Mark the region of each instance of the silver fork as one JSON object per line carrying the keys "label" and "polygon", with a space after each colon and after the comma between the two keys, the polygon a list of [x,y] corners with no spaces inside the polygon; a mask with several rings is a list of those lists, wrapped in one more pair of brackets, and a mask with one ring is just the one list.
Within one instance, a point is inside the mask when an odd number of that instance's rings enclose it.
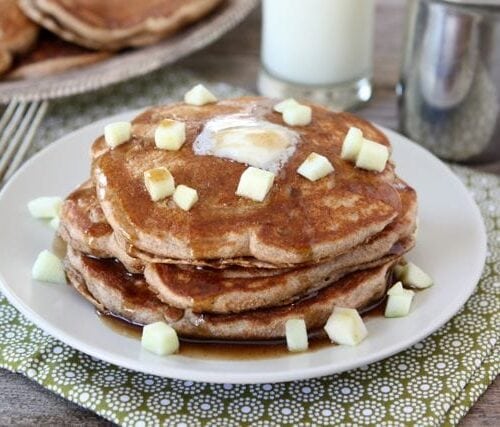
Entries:
{"label": "silver fork", "polygon": [[30,146],[36,131],[40,124],[46,112],[48,105],[48,101],[39,101],[27,102],[12,100],[8,105],[3,114],[0,120],[0,182],[8,180],[11,175],[16,171],[21,164],[27,151]]}

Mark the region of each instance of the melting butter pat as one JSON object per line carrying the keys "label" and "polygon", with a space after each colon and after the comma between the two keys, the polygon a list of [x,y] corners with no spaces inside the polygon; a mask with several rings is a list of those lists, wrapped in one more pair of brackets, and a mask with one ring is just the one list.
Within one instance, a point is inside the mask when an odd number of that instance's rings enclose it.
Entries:
{"label": "melting butter pat", "polygon": [[67,284],[64,268],[61,260],[54,254],[48,250],[44,250],[38,255],[32,268],[32,278],[40,281],[52,283],[63,284]]}
{"label": "melting butter pat", "polygon": [[350,127],[344,139],[341,152],[341,159],[347,160],[355,162],[357,158],[359,152],[363,143],[363,136],[362,131],[358,128],[354,127]]}
{"label": "melting butter pat", "polygon": [[170,119],[163,119],[156,128],[154,137],[156,146],[161,149],[174,151],[179,150],[184,143],[186,138],[186,126],[184,122],[182,122]]}
{"label": "melting butter pat", "polygon": [[182,209],[188,212],[192,207],[198,200],[198,194],[196,190],[187,186],[183,185],[178,185],[175,190],[173,194],[173,199],[176,204]]}
{"label": "melting butter pat", "polygon": [[398,282],[390,288],[387,293],[388,297],[387,303],[384,315],[389,318],[398,317],[403,317],[408,315],[410,310],[412,301],[414,296],[414,291],[404,289],[401,282]]}
{"label": "melting butter pat", "polygon": [[246,115],[228,115],[217,117],[207,122],[193,144],[193,152],[198,155],[210,155],[228,159],[276,173],[295,151],[299,138],[298,134],[284,126],[278,125]]}
{"label": "melting butter pat", "polygon": [[152,200],[154,201],[158,201],[172,195],[175,190],[175,182],[173,177],[169,170],[165,167],[161,167],[153,169],[144,172],[144,179],[146,188],[148,191]]}
{"label": "melting butter pat", "polygon": [[324,328],[331,341],[343,345],[348,345],[353,346],[358,345],[361,341],[365,339],[368,333],[362,319],[356,309],[339,307],[335,307]]}
{"label": "melting butter pat", "polygon": [[198,106],[202,106],[207,104],[214,103],[218,101],[215,95],[212,94],[206,87],[201,84],[198,84],[190,90],[185,94],[184,99],[185,103],[188,104]]}
{"label": "melting butter pat", "polygon": [[34,218],[38,218],[51,219],[59,216],[62,206],[63,202],[60,197],[40,197],[30,201],[27,206],[30,213]]}
{"label": "melting butter pat", "polygon": [[285,327],[287,347],[290,352],[300,352],[308,350],[308,338],[306,326],[304,319],[290,319],[286,321]]}
{"label": "melting butter pat", "polygon": [[111,123],[105,126],[104,131],[104,136],[106,144],[110,147],[113,148],[126,142],[130,139],[131,135],[131,122],[120,121],[120,122]]}
{"label": "melting butter pat", "polygon": [[296,100],[292,98],[288,98],[288,99],[282,101],[275,105],[274,104],[273,110],[280,113],[283,113],[286,108],[295,107],[300,105]]}
{"label": "melting butter pat", "polygon": [[299,104],[297,105],[291,105],[285,108],[282,113],[284,122],[291,126],[304,126],[310,124],[312,119],[312,111],[311,107]]}
{"label": "melting butter pat", "polygon": [[272,172],[267,171],[253,167],[249,167],[242,174],[236,191],[236,195],[248,198],[255,201],[262,202],[265,198],[273,184],[275,176]]}
{"label": "melting butter pat", "polygon": [[427,274],[420,268],[413,263],[409,262],[405,265],[404,265],[399,273],[399,279],[406,285],[410,287],[421,289],[427,288],[433,285],[433,281],[431,277]]}
{"label": "melting butter pat", "polygon": [[142,347],[155,354],[162,356],[172,354],[177,352],[179,348],[179,340],[176,331],[170,326],[164,322],[160,321],[144,326],[142,334],[141,343]]}
{"label": "melting butter pat", "polygon": [[298,173],[311,181],[315,181],[324,177],[334,171],[334,168],[331,163],[327,158],[323,156],[313,152],[307,157],[297,170]]}
{"label": "melting butter pat", "polygon": [[389,151],[387,146],[375,142],[370,140],[364,139],[359,152],[356,159],[356,167],[372,171],[381,172],[383,171],[389,158]]}

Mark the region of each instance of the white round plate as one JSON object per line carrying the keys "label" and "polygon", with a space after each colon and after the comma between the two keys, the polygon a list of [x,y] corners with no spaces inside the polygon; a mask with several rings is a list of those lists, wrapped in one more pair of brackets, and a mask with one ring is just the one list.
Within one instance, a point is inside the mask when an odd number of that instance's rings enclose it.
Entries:
{"label": "white round plate", "polygon": [[44,195],[66,195],[89,176],[89,148],[92,141],[101,134],[104,124],[111,121],[132,119],[136,111],[106,119],[67,135],[35,156],[20,169],[0,193],[0,288],[11,303],[40,328],[69,345],[92,356],[123,367],[151,374],[189,380],[223,383],[253,383],[297,380],[340,372],[378,361],[402,350],[423,339],[448,321],[461,307],[472,293],[480,277],[486,255],[486,234],[479,210],[463,185],[444,164],[424,149],[392,131],[384,129],[394,146],[394,157],[399,175],[413,186],[418,192],[420,226],[417,246],[407,256],[432,276],[435,282],[434,286],[416,295],[410,315],[401,319],[367,318],[368,338],[357,347],[333,346],[310,352],[272,359],[227,361],[222,360],[195,359],[180,355],[158,357],[142,349],[138,340],[120,335],[102,323],[91,306],[69,286],[41,283],[31,279],[31,267],[40,250],[51,248],[54,232],[45,224],[30,217],[26,205],[31,199]]}

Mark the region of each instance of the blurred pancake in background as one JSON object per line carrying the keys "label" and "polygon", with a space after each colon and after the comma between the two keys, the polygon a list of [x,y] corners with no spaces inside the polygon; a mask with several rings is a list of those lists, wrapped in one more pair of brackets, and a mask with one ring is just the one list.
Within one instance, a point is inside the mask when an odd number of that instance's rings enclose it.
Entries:
{"label": "blurred pancake in background", "polygon": [[195,22],[213,10],[222,0],[130,0],[126,2],[119,0],[21,0],[20,4],[26,14],[42,26],[57,34],[64,39],[88,48],[103,50],[117,50],[128,47],[140,46],[154,43],[165,37],[174,33],[189,24]]}
{"label": "blurred pancake in background", "polygon": [[105,52],[93,51],[67,42],[48,32],[43,32],[35,48],[15,61],[12,68],[8,73],[6,77],[10,79],[30,78],[34,78],[63,72],[76,67],[80,67],[100,61],[111,56],[110,52]]}
{"label": "blurred pancake in background", "polygon": [[15,55],[22,54],[31,49],[37,39],[39,31],[39,26],[26,17],[19,7],[17,0],[0,0],[0,75],[6,72],[10,67],[13,62]]}

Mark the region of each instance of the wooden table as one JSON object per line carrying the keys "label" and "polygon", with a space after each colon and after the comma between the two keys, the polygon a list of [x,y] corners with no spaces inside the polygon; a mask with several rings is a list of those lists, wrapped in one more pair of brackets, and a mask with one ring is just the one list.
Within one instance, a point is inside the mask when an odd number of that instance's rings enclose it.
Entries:
{"label": "wooden table", "polygon": [[[0,425],[64,425],[103,426],[111,424],[94,414],[67,401],[44,389],[35,383],[19,375],[0,369]],[[256,10],[244,23],[211,46],[181,61],[180,65],[189,68],[206,80],[223,81],[255,91],[256,76],[259,68],[260,22],[260,11]],[[392,128],[397,128],[397,114],[394,88],[398,75],[399,62],[402,45],[404,20],[405,11],[401,0],[378,0],[375,48],[375,94],[373,100],[365,107],[358,111],[359,114],[382,125]],[[496,426],[500,417],[500,382],[498,378],[462,422],[462,426]],[[483,170],[500,173],[500,162],[479,167]]]}

